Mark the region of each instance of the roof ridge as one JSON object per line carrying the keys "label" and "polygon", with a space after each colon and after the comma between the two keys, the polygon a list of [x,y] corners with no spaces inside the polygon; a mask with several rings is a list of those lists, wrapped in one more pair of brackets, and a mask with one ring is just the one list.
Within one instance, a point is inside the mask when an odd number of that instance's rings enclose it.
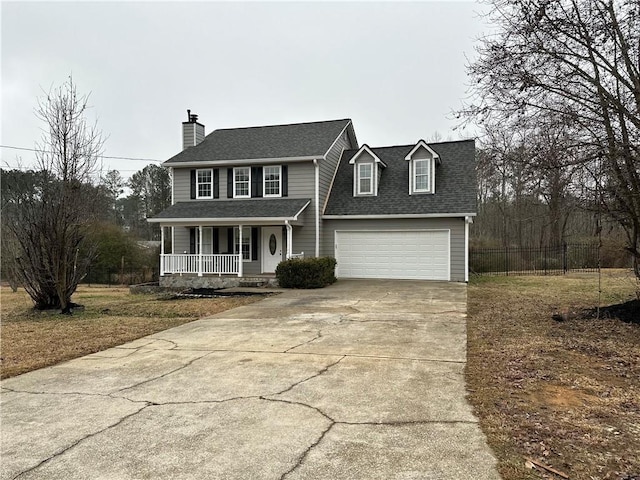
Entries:
{"label": "roof ridge", "polygon": [[[418,142],[410,144],[402,145],[391,145],[387,146],[373,147],[366,143],[362,144],[360,148],[356,148],[345,150],[346,151],[354,151],[356,152],[362,149],[365,144],[369,149],[374,151],[379,150],[397,148],[410,148],[414,147],[420,140]],[[435,146],[445,144],[458,143],[471,142],[475,142],[475,139],[464,139],[462,140],[454,140],[439,142],[429,142],[425,140],[425,143],[430,146]]]}
{"label": "roof ridge", "polygon": [[301,122],[296,122],[280,124],[269,125],[251,126],[241,127],[221,128],[213,130],[211,133],[219,131],[238,130],[260,129],[265,128],[282,127],[293,126],[308,125],[328,123],[343,122],[351,122],[352,120],[348,118],[342,118],[344,119],[323,120],[319,121]]}

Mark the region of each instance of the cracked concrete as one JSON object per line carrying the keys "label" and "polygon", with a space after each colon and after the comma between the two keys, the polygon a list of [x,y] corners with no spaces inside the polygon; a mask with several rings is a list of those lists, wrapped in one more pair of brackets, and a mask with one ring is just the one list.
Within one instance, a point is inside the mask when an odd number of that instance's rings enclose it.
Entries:
{"label": "cracked concrete", "polygon": [[466,358],[465,285],[433,282],[342,281],[323,290],[292,291],[95,354],[3,381],[0,412],[2,422],[0,479],[173,478],[304,479],[498,479],[494,459],[465,398],[464,367]]}

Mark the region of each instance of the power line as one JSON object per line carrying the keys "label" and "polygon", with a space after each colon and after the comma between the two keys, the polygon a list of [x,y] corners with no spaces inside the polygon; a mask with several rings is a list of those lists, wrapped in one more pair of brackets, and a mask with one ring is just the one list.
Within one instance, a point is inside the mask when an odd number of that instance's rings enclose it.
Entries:
{"label": "power line", "polygon": [[[109,156],[99,155],[98,158],[109,159],[130,160],[135,161],[158,162],[162,162],[162,160],[143,158],[126,157],[114,156]],[[5,145],[0,145],[0,148],[5,148],[17,150],[36,152],[45,153],[55,153],[50,151],[38,149]]]}
{"label": "power line", "polygon": [[[28,166],[24,165],[12,165],[6,162],[2,162],[4,163],[0,166],[0,168],[4,168],[6,167],[7,169],[25,171],[33,170],[33,167]],[[117,171],[121,173],[126,172],[137,172],[141,170],[129,169],[116,169]]]}

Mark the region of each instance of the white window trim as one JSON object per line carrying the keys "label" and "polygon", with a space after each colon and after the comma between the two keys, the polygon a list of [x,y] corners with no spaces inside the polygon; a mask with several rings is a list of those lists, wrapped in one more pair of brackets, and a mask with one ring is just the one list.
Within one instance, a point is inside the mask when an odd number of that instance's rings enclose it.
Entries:
{"label": "white window trim", "polygon": [[[413,180],[412,178],[413,186],[413,191],[416,193],[431,193],[431,179],[432,161],[429,159],[413,159],[412,162],[414,167],[413,170]],[[422,176],[426,176],[428,183],[428,188],[417,188],[417,181],[418,177],[417,170],[416,166],[418,162],[426,162],[428,170],[426,175],[419,175]]]}
{"label": "white window trim", "polygon": [[[251,167],[233,167],[233,198],[251,198]],[[248,182],[247,195],[238,195],[236,191],[237,182],[236,181],[236,170],[240,170],[238,169],[248,170]]]}
{"label": "white window trim", "polygon": [[[357,173],[356,178],[356,190],[358,195],[373,195],[375,187],[374,174],[375,173],[374,168],[374,163],[368,162],[364,162],[362,163],[356,163],[356,169]],[[370,191],[365,191],[361,190],[361,166],[369,166],[370,170],[370,178],[369,176],[370,184]]]}
{"label": "white window trim", "polygon": [[[409,182],[410,194],[433,194],[435,191],[435,159],[428,159],[421,158],[419,159],[412,159],[410,162],[410,171]],[[415,163],[421,161],[428,162],[429,168],[428,176],[429,184],[428,189],[416,189],[416,172]]]}
{"label": "white window trim", "polygon": [[[244,258],[243,254],[243,262],[252,262],[252,253],[254,246],[252,243],[252,227],[243,227],[243,234],[248,236],[246,243],[243,238],[242,246],[249,245],[248,254],[248,258]],[[238,241],[239,229],[238,227],[234,227],[233,242],[234,240],[233,248],[233,252],[237,254],[240,253],[236,251],[237,246],[239,245]]]}
{"label": "white window trim", "polygon": [[[196,169],[196,199],[213,199],[213,191],[214,187],[213,182],[213,169]],[[211,188],[210,189],[211,194],[208,196],[201,196],[199,186],[207,183],[210,183]],[[199,182],[199,172],[204,172],[207,171],[210,173],[211,182]]]}
{"label": "white window trim", "polygon": [[[275,166],[273,165],[263,166],[263,197],[282,197],[282,166],[280,165]],[[266,168],[272,168],[274,167],[278,168],[278,194],[267,194],[266,183],[267,181],[265,171]]]}

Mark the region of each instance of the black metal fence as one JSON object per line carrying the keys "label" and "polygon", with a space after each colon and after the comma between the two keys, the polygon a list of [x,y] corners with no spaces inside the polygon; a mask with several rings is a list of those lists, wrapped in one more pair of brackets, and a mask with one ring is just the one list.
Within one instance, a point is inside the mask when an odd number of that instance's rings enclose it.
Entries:
{"label": "black metal fence", "polygon": [[147,268],[135,270],[131,269],[104,269],[90,267],[86,275],[80,283],[90,285],[94,284],[107,285],[132,285],[151,282],[155,282],[159,280],[159,273],[157,268]]}
{"label": "black metal fence", "polygon": [[504,248],[482,249],[471,249],[469,253],[470,272],[474,274],[485,275],[559,275],[572,271],[589,272],[598,270],[598,246],[594,244],[562,244],[564,245],[538,248]]}

